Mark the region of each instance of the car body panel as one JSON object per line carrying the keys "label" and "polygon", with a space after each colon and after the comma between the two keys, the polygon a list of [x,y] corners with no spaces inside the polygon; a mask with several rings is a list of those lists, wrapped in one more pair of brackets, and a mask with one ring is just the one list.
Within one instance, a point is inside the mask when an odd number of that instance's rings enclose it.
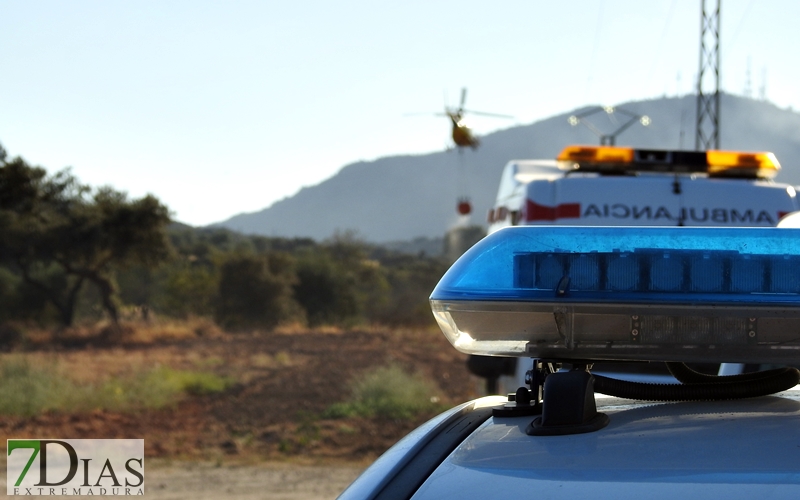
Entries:
{"label": "car body panel", "polygon": [[498,396],[490,396],[462,404],[447,411],[428,421],[403,438],[380,457],[366,470],[338,497],[342,500],[353,499],[385,499],[408,498],[424,480],[450,453],[459,444],[477,427],[489,417],[492,408],[502,404],[506,400]]}
{"label": "car body panel", "polygon": [[796,388],[774,396],[733,401],[664,403],[641,402],[597,396],[598,410],[610,416],[609,426],[596,432],[564,436],[528,436],[524,430],[533,417],[491,418],[459,445],[414,495],[413,499],[444,498],[486,498],[501,495],[522,498],[535,493],[537,497],[589,495],[593,498],[674,498],[678,494],[694,498],[740,498],[746,496],[762,498],[800,498],[800,389]]}

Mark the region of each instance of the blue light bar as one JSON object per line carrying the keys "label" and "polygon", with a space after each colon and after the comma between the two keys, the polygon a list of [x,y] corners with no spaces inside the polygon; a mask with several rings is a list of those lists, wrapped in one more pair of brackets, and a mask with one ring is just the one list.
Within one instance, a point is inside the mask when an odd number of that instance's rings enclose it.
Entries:
{"label": "blue light bar", "polygon": [[568,278],[564,301],[667,301],[675,303],[691,303],[706,301],[787,304],[800,302],[800,230],[765,228],[660,228],[521,226],[502,229],[482,240],[457,261],[443,277],[431,295],[431,300],[510,300],[531,301],[555,299],[559,282]]}
{"label": "blue light bar", "polygon": [[800,294],[800,229],[756,228],[668,228],[517,226],[492,233],[463,255],[442,278],[430,297],[434,315],[448,338],[464,353],[591,359],[638,359],[717,362],[777,362],[800,357]]}

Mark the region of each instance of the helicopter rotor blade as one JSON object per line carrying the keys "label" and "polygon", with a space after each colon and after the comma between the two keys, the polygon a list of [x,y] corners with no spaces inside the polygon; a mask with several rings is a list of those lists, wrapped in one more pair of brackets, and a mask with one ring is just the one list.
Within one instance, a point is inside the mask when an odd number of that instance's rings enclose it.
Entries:
{"label": "helicopter rotor blade", "polygon": [[467,89],[468,88],[464,87],[461,92],[461,98],[459,108],[460,111],[463,111],[463,109],[465,102]]}
{"label": "helicopter rotor blade", "polygon": [[465,113],[469,113],[475,115],[494,117],[501,118],[505,118],[512,119],[515,117],[511,115],[509,115],[483,112],[479,111],[467,110],[461,110]]}

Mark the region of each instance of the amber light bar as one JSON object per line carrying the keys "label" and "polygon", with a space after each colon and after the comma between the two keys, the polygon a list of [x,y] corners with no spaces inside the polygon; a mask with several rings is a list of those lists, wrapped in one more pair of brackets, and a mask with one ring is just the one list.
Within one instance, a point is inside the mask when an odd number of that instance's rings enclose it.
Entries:
{"label": "amber light bar", "polygon": [[557,158],[558,165],[562,170],[617,174],[647,172],[701,173],[713,177],[732,177],[770,179],[776,176],[781,167],[777,159],[771,152],[745,152],[712,150],[704,152],[692,151],[636,149],[628,147],[602,146],[587,146],[574,145],[565,147]]}

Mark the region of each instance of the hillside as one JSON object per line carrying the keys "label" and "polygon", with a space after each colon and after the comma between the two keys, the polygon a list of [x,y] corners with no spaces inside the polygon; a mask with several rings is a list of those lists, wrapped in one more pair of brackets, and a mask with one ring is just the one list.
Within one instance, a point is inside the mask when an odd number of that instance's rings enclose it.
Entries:
{"label": "hillside", "polygon": [[[302,189],[294,196],[281,200],[258,212],[240,214],[217,224],[240,232],[270,236],[328,238],[337,231],[355,230],[360,237],[371,242],[403,241],[419,237],[437,238],[459,222],[454,208],[459,194],[459,169],[463,169],[465,190],[470,194],[474,206],[470,223],[481,224],[494,199],[501,171],[508,160],[526,158],[553,158],[568,144],[596,144],[600,141],[586,126],[570,126],[567,117],[588,108],[581,108],[528,125],[513,127],[484,136],[477,151],[445,151],[421,155],[387,157],[368,162],[358,162],[345,166],[334,176],[320,184]],[[795,160],[800,154],[800,113],[779,108],[770,103],[726,94],[721,99],[721,148],[729,149],[773,151],[782,163],[783,169],[776,181],[800,185],[800,168]],[[648,115],[653,122],[647,127],[634,125],[619,136],[616,144],[640,147],[694,149],[696,96],[685,96],[624,103],[618,106],[637,114]],[[606,114],[598,113],[588,119],[605,133],[611,133],[621,124],[608,121]]]}

